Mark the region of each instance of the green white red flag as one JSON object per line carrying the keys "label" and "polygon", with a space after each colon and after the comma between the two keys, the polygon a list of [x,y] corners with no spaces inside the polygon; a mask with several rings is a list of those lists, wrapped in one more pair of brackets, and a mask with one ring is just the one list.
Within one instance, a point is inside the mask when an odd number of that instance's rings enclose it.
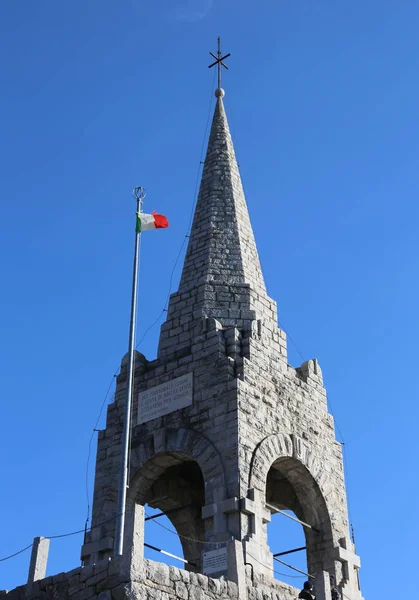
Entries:
{"label": "green white red flag", "polygon": [[152,214],[140,213],[136,214],[137,218],[136,223],[136,232],[138,233],[149,230],[163,228],[167,228],[169,225],[167,217],[163,215],[153,212]]}

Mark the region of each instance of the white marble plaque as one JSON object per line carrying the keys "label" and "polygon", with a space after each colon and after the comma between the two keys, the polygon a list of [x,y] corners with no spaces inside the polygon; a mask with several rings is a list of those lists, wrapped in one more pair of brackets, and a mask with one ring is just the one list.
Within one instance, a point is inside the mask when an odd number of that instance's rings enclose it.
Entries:
{"label": "white marble plaque", "polygon": [[217,573],[226,572],[228,567],[227,558],[227,549],[225,546],[214,550],[203,553],[203,575],[211,575]]}
{"label": "white marble plaque", "polygon": [[192,404],[193,398],[193,374],[189,373],[179,377],[138,394],[138,415],[137,424],[144,423],[156,418],[170,413],[176,410],[183,408]]}

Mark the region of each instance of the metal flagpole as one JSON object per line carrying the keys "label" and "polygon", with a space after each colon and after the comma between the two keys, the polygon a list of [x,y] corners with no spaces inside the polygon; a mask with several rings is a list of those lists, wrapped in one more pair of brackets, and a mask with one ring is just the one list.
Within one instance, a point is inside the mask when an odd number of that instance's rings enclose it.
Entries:
{"label": "metal flagpole", "polygon": [[[126,498],[128,482],[128,467],[132,401],[134,360],[135,342],[135,331],[137,300],[138,268],[138,264],[140,241],[140,233],[136,228],[133,273],[130,324],[129,336],[128,361],[128,372],[124,418],[122,445],[122,450],[119,487],[118,494],[118,501],[114,555],[121,556],[123,552],[123,538],[125,519]],[[140,213],[145,194],[142,187],[136,187],[133,192],[137,202],[137,213]]]}

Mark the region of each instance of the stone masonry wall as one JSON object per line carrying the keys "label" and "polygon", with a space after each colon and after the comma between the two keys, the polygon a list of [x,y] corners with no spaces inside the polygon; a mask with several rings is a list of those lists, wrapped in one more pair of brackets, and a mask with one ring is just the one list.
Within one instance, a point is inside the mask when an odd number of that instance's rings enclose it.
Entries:
{"label": "stone masonry wall", "polygon": [[[272,358],[276,353],[270,330],[262,325],[259,335],[251,336],[241,354],[242,374],[238,381],[239,449],[240,495],[246,497],[251,489],[253,501],[259,502],[259,510],[255,507],[242,514],[242,535],[251,542],[254,538],[255,544],[249,543],[249,551],[265,564],[271,564],[266,541],[266,524],[270,519],[270,515],[263,512],[268,471],[277,460],[289,458],[303,465],[319,490],[318,497],[307,498],[304,513],[298,516],[320,530],[322,534],[313,538],[308,557],[312,572],[326,568],[340,580],[342,575],[335,551],[341,539],[349,536],[341,445],[336,442],[332,417],[328,412],[321,370],[316,361],[309,361],[296,370],[281,361],[280,348],[276,350],[278,358],[275,365]],[[303,505],[308,486],[304,490],[301,476],[300,481],[295,481],[294,488]],[[254,532],[254,518],[264,519],[265,524]],[[317,504],[316,511],[312,511],[310,504]]]}
{"label": "stone masonry wall", "polygon": [[[248,552],[271,569],[272,564],[266,539],[266,525],[271,516],[263,512],[268,471],[274,462],[282,457],[291,457],[304,464],[321,491],[331,520],[331,530],[328,534],[321,519],[311,524],[323,530],[323,537],[315,541],[317,558],[312,554],[311,566],[316,569],[328,568],[334,575],[339,566],[335,560],[335,551],[340,539],[348,536],[348,526],[341,449],[334,436],[333,418],[327,412],[326,396],[320,368],[316,361],[309,361],[296,370],[284,361],[285,334],[273,325],[268,312],[268,318],[260,318],[248,332],[237,327],[222,328],[214,318],[198,318],[194,320],[194,336],[188,348],[161,359],[149,362],[139,353],[136,357],[135,390],[130,467],[132,477],[130,494],[137,494],[137,502],[144,503],[150,500],[143,494],[163,472],[183,456],[197,462],[204,477],[205,495],[202,516],[205,521],[205,539],[209,541],[225,541],[233,537],[249,541]],[[127,367],[123,366],[118,381],[115,402],[108,409],[107,427],[99,436],[96,470],[93,521],[94,529],[83,552],[84,559],[95,561],[112,551],[120,459],[120,446]],[[137,426],[137,393],[188,373],[193,373],[193,405]],[[249,489],[259,493],[259,508],[250,506]],[[102,528],[95,526],[109,520]],[[174,497],[175,504],[183,504]]]}
{"label": "stone masonry wall", "polygon": [[[26,595],[26,586],[21,586],[9,592],[0,590],[0,596],[6,600],[246,600],[239,598],[237,584],[223,579],[214,579],[145,559],[142,578],[131,580],[120,576],[120,561],[105,559],[96,564],[77,568],[69,572],[57,574],[35,582],[30,595]],[[272,581],[270,587],[267,581],[260,580],[255,587],[249,577],[247,583],[248,600],[296,600],[298,593],[296,589],[281,583]]]}
{"label": "stone masonry wall", "polygon": [[[196,335],[188,352],[168,360],[147,361],[139,354],[136,359],[136,392],[147,389],[188,373],[194,373],[193,405],[141,425],[136,425],[137,402],[134,403],[132,437],[130,493],[140,504],[150,500],[144,494],[163,471],[181,460],[181,455],[198,463],[205,481],[205,499],[201,508],[205,531],[204,541],[225,541],[233,536],[247,542],[248,560],[255,559],[266,565],[265,574],[272,568],[272,559],[267,543],[266,524],[271,518],[264,508],[267,475],[272,464],[282,457],[291,457],[303,464],[318,486],[324,499],[327,515],[321,515],[321,506],[311,520],[306,514],[304,518],[323,532],[311,542],[310,566],[313,570],[326,569],[341,579],[335,548],[348,534],[348,526],[341,449],[334,436],[333,418],[328,414],[321,370],[316,361],[309,361],[296,370],[285,363],[282,348],[286,341],[283,332],[263,320],[247,333],[236,328],[220,329],[215,319],[196,319]],[[94,526],[110,519],[107,524],[95,529],[83,552],[86,560],[97,560],[112,550],[116,495],[118,483],[123,406],[125,391],[125,371],[123,367],[119,376],[115,403],[109,407],[107,427],[99,436],[94,505]],[[174,490],[171,500],[175,505],[189,504]],[[162,505],[157,501],[154,505],[164,511],[170,504]],[[188,536],[188,531],[175,525],[178,532]],[[255,563],[256,572],[261,566]]]}
{"label": "stone masonry wall", "polygon": [[[205,477],[205,503],[210,504],[237,494],[238,483],[237,458],[238,420],[235,400],[237,395],[233,366],[226,355],[223,333],[214,328],[197,336],[189,354],[167,362],[155,361],[145,364],[137,369],[135,383],[135,398],[139,392],[188,373],[193,373],[193,405],[141,425],[137,425],[137,402],[134,403],[132,437],[131,472],[134,479],[138,470],[142,470],[141,481],[131,481],[131,493],[135,493],[134,488],[146,490],[164,469],[172,464],[173,453],[176,452],[196,461]],[[125,392],[126,376],[123,368],[118,379],[116,401],[108,410],[107,428],[99,434],[93,510],[93,526],[115,517],[119,473],[123,407]],[[97,547],[99,552],[106,550],[106,538],[111,549],[114,532],[114,521],[110,521],[104,526],[93,530],[91,542],[102,540],[102,545]],[[227,525],[219,524],[209,536],[213,540],[231,539],[222,534],[228,530]],[[146,474],[143,469],[149,460],[151,464]],[[84,556],[90,553],[93,546],[88,546],[85,551]],[[240,535],[237,525],[236,536]],[[202,328],[202,319],[198,322]]]}

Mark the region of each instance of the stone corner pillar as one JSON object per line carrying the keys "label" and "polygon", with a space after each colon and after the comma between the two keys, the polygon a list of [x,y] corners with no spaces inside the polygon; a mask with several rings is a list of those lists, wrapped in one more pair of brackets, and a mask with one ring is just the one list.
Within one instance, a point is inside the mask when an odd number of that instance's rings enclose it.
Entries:
{"label": "stone corner pillar", "polygon": [[120,564],[120,574],[126,581],[138,581],[143,578],[144,568],[144,507],[134,502],[129,502],[126,507],[125,518],[125,523],[123,545],[123,553]]}
{"label": "stone corner pillar", "polygon": [[315,574],[314,584],[315,594],[316,600],[331,600],[331,589],[330,576],[327,571],[320,571]]}
{"label": "stone corner pillar", "polygon": [[39,580],[45,578],[47,566],[50,542],[49,538],[39,537],[35,537],[33,542],[26,591],[26,596],[30,595],[34,582]]}
{"label": "stone corner pillar", "polygon": [[246,577],[244,561],[244,555],[242,542],[237,540],[232,540],[227,543],[227,561],[228,567],[227,574],[227,578],[238,585],[238,596],[240,600],[246,600],[247,596]]}

